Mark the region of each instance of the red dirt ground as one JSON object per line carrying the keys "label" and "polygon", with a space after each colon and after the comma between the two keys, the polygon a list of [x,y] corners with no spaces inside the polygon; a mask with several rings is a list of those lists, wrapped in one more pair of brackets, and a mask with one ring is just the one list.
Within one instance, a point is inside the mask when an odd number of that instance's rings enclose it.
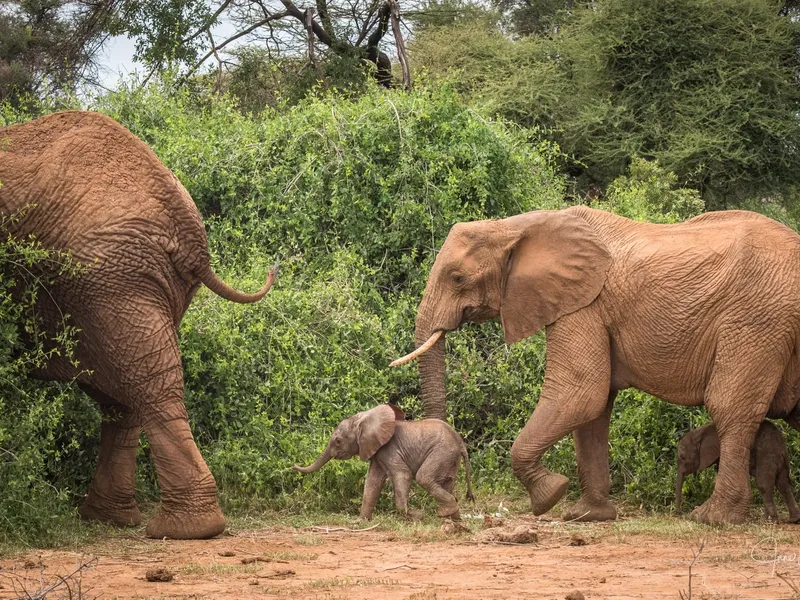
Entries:
{"label": "red dirt ground", "polygon": [[[640,533],[622,524],[592,525],[547,523],[531,517],[514,519],[504,530],[523,524],[537,531],[540,539],[536,544],[481,542],[480,522],[470,522],[473,532],[447,535],[435,529],[392,531],[384,525],[361,532],[321,527],[297,529],[279,527],[239,532],[208,541],[153,541],[134,535],[115,536],[76,551],[42,550],[0,559],[0,599],[33,596],[64,576],[75,599],[79,582],[83,598],[234,598],[238,600],[278,598],[339,599],[502,599],[519,598],[564,599],[577,590],[588,599],[676,598],[689,587],[688,568],[702,535],[709,536],[693,570],[693,599],[767,599],[792,597],[792,585],[800,586],[800,528],[786,525],[677,534],[673,531]],[[171,582],[147,582],[146,571],[162,567],[175,574]],[[46,598],[68,598],[68,586],[61,582]],[[76,576],[66,576],[87,559],[92,562]]]}

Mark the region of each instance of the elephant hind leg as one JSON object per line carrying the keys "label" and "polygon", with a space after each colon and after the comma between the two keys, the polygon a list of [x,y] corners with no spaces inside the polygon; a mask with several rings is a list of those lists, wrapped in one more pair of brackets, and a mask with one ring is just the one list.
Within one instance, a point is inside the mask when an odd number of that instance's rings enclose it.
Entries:
{"label": "elephant hind leg", "polygon": [[776,482],[776,477],[774,472],[766,472],[760,469],[756,474],[756,480],[757,486],[762,496],[765,519],[770,521],[777,522],[778,518],[777,508],[774,501],[774,489]]}
{"label": "elephant hind leg", "polygon": [[777,350],[766,348],[754,348],[752,339],[735,339],[718,345],[715,369],[711,377],[706,393],[705,403],[717,430],[720,442],[719,468],[714,491],[709,499],[690,514],[691,519],[708,524],[740,523],[744,521],[751,500],[750,477],[749,469],[752,449],[757,431],[763,421],[781,378],[784,366],[788,357],[781,356]]}
{"label": "elephant hind leg", "polygon": [[[788,464],[784,464],[777,474],[776,485],[786,504],[789,514],[789,523],[800,523],[800,510],[792,492],[792,486],[789,471]],[[788,463],[788,457],[786,457],[784,462]]]}
{"label": "elephant hind leg", "polygon": [[176,331],[170,314],[157,305],[140,302],[134,311],[99,314],[86,333],[89,339],[102,343],[97,349],[97,366],[92,376],[104,390],[110,390],[114,397],[132,409],[148,438],[161,492],[161,503],[158,513],[148,524],[147,535],[154,538],[201,539],[216,536],[224,530],[225,522],[216,500],[216,484],[193,439],[183,401],[183,376]]}
{"label": "elephant hind leg", "polygon": [[429,460],[421,465],[416,476],[417,483],[434,497],[438,505],[437,512],[438,517],[460,520],[459,507],[456,499],[452,492],[456,481],[455,475],[460,461],[460,454],[455,457],[455,461],[449,461],[455,464],[442,464],[441,462]]}
{"label": "elephant hind leg", "polygon": [[136,454],[141,426],[131,410],[100,391],[85,384],[80,384],[81,389],[98,402],[103,415],[98,463],[95,473],[86,496],[79,510],[81,517],[87,520],[95,520],[120,526],[135,526],[141,524],[141,515],[134,498]]}

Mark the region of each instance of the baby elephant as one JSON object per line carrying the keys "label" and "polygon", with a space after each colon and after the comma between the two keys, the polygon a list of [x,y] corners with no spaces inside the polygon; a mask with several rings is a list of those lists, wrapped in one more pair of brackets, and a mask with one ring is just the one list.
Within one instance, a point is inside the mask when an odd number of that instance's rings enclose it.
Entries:
{"label": "baby elephant", "polygon": [[347,459],[357,455],[363,460],[371,462],[366,479],[360,517],[367,520],[371,518],[386,478],[391,480],[397,510],[404,515],[408,515],[408,498],[413,479],[437,500],[439,517],[460,518],[457,500],[452,494],[460,461],[463,456],[466,475],[467,497],[473,501],[470,478],[470,468],[466,447],[460,435],[445,422],[437,419],[428,419],[417,421],[404,421],[404,413],[397,407],[386,404],[359,413],[344,420],[337,426],[326,448],[313,464],[307,467],[294,466],[295,470],[305,473],[315,472],[332,458]]}
{"label": "baby elephant", "polygon": [[[789,522],[795,523],[800,522],[800,510],[793,496],[790,478],[790,464],[784,438],[779,429],[772,422],[764,421],[760,426],[757,432],[750,458],[750,474],[756,478],[756,482],[763,499],[765,518],[778,521],[778,514],[773,498],[773,489],[777,486],[789,510],[790,515]],[[686,433],[678,444],[678,472],[676,486],[675,510],[680,511],[683,479],[685,475],[699,472],[718,462],[720,454],[719,440],[713,422]]]}

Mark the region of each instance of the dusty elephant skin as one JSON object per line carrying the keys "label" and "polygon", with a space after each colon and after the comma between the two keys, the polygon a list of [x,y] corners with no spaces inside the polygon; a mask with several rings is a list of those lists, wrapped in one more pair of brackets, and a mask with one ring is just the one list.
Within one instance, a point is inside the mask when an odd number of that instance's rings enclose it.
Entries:
{"label": "dusty elephant skin", "polygon": [[[589,520],[613,519],[617,515],[609,496],[608,431],[612,405],[618,390],[634,387],[676,404],[707,406],[720,435],[720,469],[713,495],[691,517],[705,523],[742,522],[750,500],[748,464],[755,433],[765,417],[782,418],[798,429],[798,390],[800,386],[800,237],[789,229],[761,215],[745,211],[709,212],[677,225],[650,225],[581,206],[559,211],[536,211],[505,219],[456,224],[450,232],[432,268],[417,315],[415,344],[420,348],[437,333],[450,331],[465,323],[500,317],[507,343],[514,343],[547,327],[546,375],[537,408],[511,448],[512,470],[528,490],[534,513],[547,513],[562,497],[569,481],[561,475],[549,472],[541,463],[542,455],[558,440],[574,432],[582,497],[566,514],[567,518]],[[418,360],[426,417],[445,417],[444,334]]]}
{"label": "dusty elephant skin", "polygon": [[[749,472],[755,479],[763,499],[765,518],[777,522],[778,515],[772,494],[776,486],[783,497],[790,514],[789,522],[794,523],[800,522],[800,511],[793,495],[790,474],[791,467],[787,449],[783,435],[773,423],[765,420],[758,429],[751,453]],[[678,448],[675,507],[678,513],[681,509],[683,479],[686,475],[695,474],[717,463],[720,455],[719,439],[713,422],[687,432],[679,441]]]}
{"label": "dusty elephant skin", "polygon": [[47,248],[70,251],[89,270],[75,279],[59,278],[48,295],[42,293],[38,310],[47,328],[54,330],[59,315],[68,313],[80,331],[77,352],[79,370],[67,361],[57,358],[35,375],[42,379],[67,381],[77,377],[80,387],[100,404],[103,416],[98,467],[80,512],[83,517],[121,525],[139,524],[142,519],[134,499],[135,459],[140,430],[143,426],[152,449],[162,496],[160,511],[148,524],[147,532],[150,537],[205,538],[222,533],[225,523],[216,499],[216,483],[194,443],[183,402],[182,368],[176,329],[201,282],[228,301],[256,302],[266,294],[276,275],[271,271],[264,289],[249,295],[230,288],[212,272],[203,221],[187,191],[144,143],[110,118],[96,113],[74,111],[57,113],[25,124],[1,128],[0,175],[0,215],[22,214],[10,227],[17,236],[32,234]]}
{"label": "dusty elephant skin", "polygon": [[348,459],[357,455],[363,460],[370,461],[360,515],[362,519],[370,520],[386,479],[391,481],[397,510],[404,515],[408,515],[408,496],[414,480],[434,497],[438,505],[437,515],[459,520],[459,507],[453,492],[460,462],[463,457],[466,474],[467,497],[473,501],[470,477],[470,467],[466,447],[460,435],[444,421],[437,419],[428,419],[417,421],[404,421],[404,412],[392,405],[382,405],[347,418],[338,425],[325,449],[311,466],[293,468],[303,473],[312,473],[326,464],[331,458]]}

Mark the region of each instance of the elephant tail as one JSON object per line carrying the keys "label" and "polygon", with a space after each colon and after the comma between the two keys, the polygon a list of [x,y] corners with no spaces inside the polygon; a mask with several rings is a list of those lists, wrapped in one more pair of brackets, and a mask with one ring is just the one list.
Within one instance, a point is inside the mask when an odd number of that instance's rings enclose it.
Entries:
{"label": "elephant tail", "polygon": [[274,282],[277,276],[278,267],[277,263],[269,270],[266,283],[259,292],[251,293],[245,293],[234,289],[217,276],[209,266],[199,276],[201,282],[213,292],[219,296],[233,302],[240,303],[253,303],[259,301],[268,293]]}
{"label": "elephant tail", "polygon": [[465,476],[467,488],[466,496],[469,501],[475,503],[475,496],[474,496],[471,484],[471,468],[468,454],[466,446],[462,439],[462,450],[461,454],[464,462]]}

